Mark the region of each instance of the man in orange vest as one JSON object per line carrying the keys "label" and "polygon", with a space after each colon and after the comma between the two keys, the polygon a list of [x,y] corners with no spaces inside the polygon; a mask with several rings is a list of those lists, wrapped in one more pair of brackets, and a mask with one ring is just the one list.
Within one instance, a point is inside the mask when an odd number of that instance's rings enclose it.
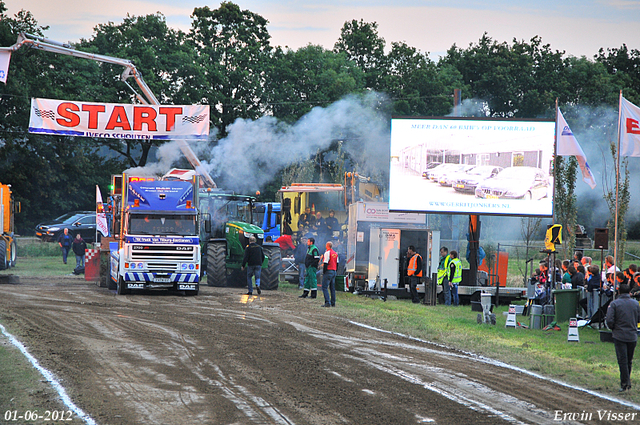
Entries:
{"label": "man in orange vest", "polygon": [[417,286],[420,280],[423,275],[422,268],[422,257],[415,251],[415,247],[413,245],[409,245],[407,253],[407,258],[409,258],[409,262],[407,270],[407,274],[409,278],[410,290],[413,303],[419,303],[420,301],[417,290]]}

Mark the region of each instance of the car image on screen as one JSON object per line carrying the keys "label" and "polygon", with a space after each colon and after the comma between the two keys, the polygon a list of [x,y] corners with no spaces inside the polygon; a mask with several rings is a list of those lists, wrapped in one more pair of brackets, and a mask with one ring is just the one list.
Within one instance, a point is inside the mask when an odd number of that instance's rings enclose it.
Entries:
{"label": "car image on screen", "polygon": [[494,166],[478,166],[464,173],[458,173],[453,176],[452,177],[451,185],[453,189],[459,192],[466,192],[471,194],[475,193],[475,189],[480,183],[489,178],[493,177],[503,170],[503,167]]}
{"label": "car image on screen", "polygon": [[536,200],[544,198],[548,195],[549,187],[549,179],[547,173],[538,168],[523,166],[506,168],[495,176],[485,180],[476,187],[475,194],[476,198],[495,199],[513,199]]}
{"label": "car image on screen", "polygon": [[441,173],[438,180],[439,184],[443,186],[451,186],[453,180],[457,178],[458,176],[467,172],[473,169],[474,167],[473,165],[459,164],[457,166],[447,170]]}

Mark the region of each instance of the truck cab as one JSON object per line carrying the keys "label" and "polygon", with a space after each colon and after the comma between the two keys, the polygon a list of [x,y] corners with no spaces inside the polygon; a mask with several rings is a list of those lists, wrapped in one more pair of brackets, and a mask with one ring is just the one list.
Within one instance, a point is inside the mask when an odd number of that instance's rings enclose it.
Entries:
{"label": "truck cab", "polygon": [[189,295],[196,295],[199,290],[199,280],[201,260],[199,237],[199,219],[197,205],[197,177],[190,181],[163,181],[150,178],[131,177],[124,174],[119,209],[113,220],[119,233],[118,241],[110,243],[110,277],[115,282],[118,294],[125,294],[137,289],[165,289],[183,291]]}

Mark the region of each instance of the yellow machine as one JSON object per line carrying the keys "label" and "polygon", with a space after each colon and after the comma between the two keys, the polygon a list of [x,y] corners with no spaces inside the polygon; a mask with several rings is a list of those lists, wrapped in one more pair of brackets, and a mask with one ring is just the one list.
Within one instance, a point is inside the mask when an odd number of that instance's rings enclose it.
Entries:
{"label": "yellow machine", "polygon": [[16,244],[14,236],[14,213],[19,211],[20,204],[14,204],[10,185],[0,183],[0,227],[2,231],[0,238],[0,270],[4,270],[14,266],[16,262]]}

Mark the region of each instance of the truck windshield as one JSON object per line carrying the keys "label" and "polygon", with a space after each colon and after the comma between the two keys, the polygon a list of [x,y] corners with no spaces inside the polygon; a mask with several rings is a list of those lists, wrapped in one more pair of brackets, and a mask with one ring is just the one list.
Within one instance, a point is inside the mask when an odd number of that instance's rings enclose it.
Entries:
{"label": "truck windshield", "polygon": [[196,219],[195,215],[174,215],[152,214],[136,214],[130,216],[129,227],[129,233],[133,235],[156,235],[161,236],[166,235],[197,236],[196,223]]}

